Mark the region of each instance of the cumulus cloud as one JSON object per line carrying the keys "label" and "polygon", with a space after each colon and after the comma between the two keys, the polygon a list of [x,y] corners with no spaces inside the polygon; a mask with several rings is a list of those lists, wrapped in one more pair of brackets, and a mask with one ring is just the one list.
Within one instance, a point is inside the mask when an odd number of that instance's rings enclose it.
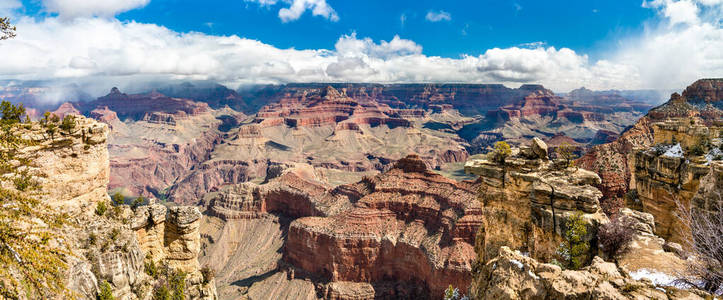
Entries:
{"label": "cumulus cloud", "polygon": [[[279,10],[278,15],[282,22],[289,22],[297,20],[309,9],[314,16],[321,16],[333,22],[338,22],[339,17],[335,10],[324,0],[282,0],[283,3],[290,5],[289,7],[282,8]],[[275,5],[280,1],[277,0],[244,0],[247,2],[255,2],[262,6],[266,6],[269,7]]]}
{"label": "cumulus cloud", "polygon": [[620,47],[611,55],[610,59],[625,65],[633,66],[640,80],[639,86],[648,87],[680,88],[699,78],[706,77],[720,77],[723,69],[723,31],[720,24],[723,13],[723,0],[656,0],[643,2],[643,6],[656,10],[661,18],[658,24],[648,27],[642,35],[623,40]]}
{"label": "cumulus cloud", "polygon": [[21,18],[18,23],[18,38],[0,44],[0,52],[5,53],[5,63],[0,65],[0,79],[39,80],[62,80],[73,82],[96,80],[110,86],[119,81],[136,81],[166,79],[214,80],[234,86],[247,83],[275,83],[321,81],[404,82],[498,82],[507,83],[540,82],[556,89],[571,89],[581,85],[592,86],[597,78],[616,78],[608,73],[621,70],[613,64],[609,67],[590,65],[586,56],[580,55],[569,49],[544,48],[526,49],[519,48],[491,49],[478,56],[464,56],[460,58],[446,58],[423,55],[421,46],[413,41],[396,36],[388,41],[374,41],[369,38],[360,38],[355,34],[340,36],[332,50],[319,49],[309,50],[282,49],[254,40],[233,36],[217,36],[200,33],[179,33],[158,25],[99,18],[80,18],[69,21],[61,21],[57,18],[48,18],[39,21],[33,18]]}
{"label": "cumulus cloud", "polygon": [[146,6],[151,0],[42,0],[44,7],[50,12],[56,13],[63,18],[90,17],[90,16],[111,17],[123,12]]}
{"label": "cumulus cloud", "polygon": [[451,21],[451,14],[447,12],[442,10],[438,11],[433,11],[431,10],[426,14],[425,18],[427,21],[434,22],[447,21]]}
{"label": "cumulus cloud", "polygon": [[697,21],[681,21],[665,14],[672,2],[646,3],[661,15],[661,23],[650,27],[643,35],[623,40],[600,59],[592,60],[586,55],[567,48],[560,48],[538,43],[524,44],[518,47],[489,49],[479,55],[464,55],[454,58],[424,55],[422,46],[411,40],[396,36],[388,40],[376,41],[353,33],[339,37],[332,49],[281,49],[259,41],[235,36],[219,36],[193,32],[180,33],[158,25],[133,22],[122,22],[112,18],[84,17],[65,20],[60,17],[33,18],[29,17],[16,18],[19,37],[0,43],[3,62],[0,66],[0,80],[43,80],[70,83],[99,88],[89,91],[95,95],[106,92],[109,86],[120,86],[167,80],[210,80],[236,87],[243,84],[261,83],[316,82],[371,82],[390,83],[425,82],[503,83],[514,86],[524,83],[540,83],[556,91],[565,91],[584,86],[595,89],[632,89],[643,88],[680,89],[698,78],[720,76],[723,69],[723,32],[712,16],[722,0],[700,0],[694,3],[698,8]]}

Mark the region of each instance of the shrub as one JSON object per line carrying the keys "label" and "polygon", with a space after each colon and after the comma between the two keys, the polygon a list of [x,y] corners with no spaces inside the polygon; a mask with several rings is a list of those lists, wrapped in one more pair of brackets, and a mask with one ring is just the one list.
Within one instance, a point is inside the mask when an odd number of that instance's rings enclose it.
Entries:
{"label": "shrub", "polygon": [[125,203],[125,198],[120,192],[116,192],[112,197],[112,204],[115,206],[121,205]]}
{"label": "shrub", "polygon": [[629,218],[624,217],[618,214],[613,217],[610,222],[599,227],[598,234],[598,241],[602,250],[609,258],[613,258],[625,252],[632,241],[633,236],[635,232],[633,221]]}
{"label": "shrub", "polygon": [[69,134],[72,134],[72,132],[76,125],[75,116],[71,115],[65,115],[59,128]]}
{"label": "shrub", "polygon": [[0,104],[0,112],[2,115],[2,123],[7,124],[13,124],[20,123],[22,117],[25,113],[25,109],[22,103],[16,106],[4,99]]}
{"label": "shrub", "polygon": [[107,205],[105,201],[99,201],[97,204],[95,212],[97,216],[103,216],[107,210]]}
{"label": "shrub", "polygon": [[155,300],[171,300],[171,294],[166,284],[161,284],[156,287],[155,287],[152,299]]}
{"label": "shrub", "polygon": [[466,295],[461,295],[458,288],[455,288],[450,284],[448,288],[445,291],[445,293],[443,299],[446,300],[467,300],[469,299]]}
{"label": "shrub", "polygon": [[557,255],[562,265],[567,268],[576,270],[581,268],[587,263],[588,259],[589,244],[585,237],[587,234],[587,227],[582,212],[577,211],[566,221],[566,230],[563,236],[564,241],[558,248]]}
{"label": "shrub", "polygon": [[144,269],[146,273],[147,274],[155,279],[158,279],[159,271],[155,263],[149,258],[146,259],[148,260],[144,265]]}
{"label": "shrub", "polygon": [[497,162],[502,163],[504,163],[506,159],[510,154],[511,156],[511,147],[506,142],[502,141],[499,141],[494,144],[493,156],[492,159]]}
{"label": "shrub", "polygon": [[95,233],[90,233],[88,239],[89,246],[90,245],[95,245],[97,241],[97,237]]}
{"label": "shrub", "polygon": [[215,275],[215,271],[211,268],[207,266],[204,267],[200,269],[201,272],[203,277],[203,283],[204,285],[207,284],[214,279]]}
{"label": "shrub", "polygon": [[699,143],[691,147],[690,152],[691,154],[696,156],[700,156],[705,154],[705,149],[703,145]]}
{"label": "shrub", "polygon": [[120,231],[116,228],[114,228],[111,232],[109,238],[113,241],[117,240],[120,234]]}
{"label": "shrub", "polygon": [[678,279],[682,283],[700,288],[710,293],[717,294],[723,293],[723,195],[718,190],[717,199],[709,198],[710,202],[706,210],[694,207],[689,208],[676,199],[678,209],[676,214],[684,227],[683,233],[687,233],[684,237],[685,247],[691,251],[696,260],[688,261],[688,269],[686,273],[691,276]]}
{"label": "shrub", "polygon": [[38,182],[30,175],[28,169],[23,169],[22,171],[18,172],[17,176],[12,179],[16,189],[20,191],[33,190],[38,188],[39,186]]}
{"label": "shrub", "polygon": [[173,293],[172,300],[185,300],[185,283],[186,273],[182,271],[176,271],[172,273],[169,279],[170,288]]}
{"label": "shrub", "polygon": [[566,168],[575,166],[574,161],[576,157],[574,153],[574,147],[573,147],[567,143],[564,143],[557,147],[556,151],[557,157],[564,160],[565,162],[564,167]]}
{"label": "shrub", "polygon": [[107,281],[103,280],[99,287],[98,298],[100,300],[113,300],[115,299],[112,293],[112,290],[110,285]]}
{"label": "shrub", "polygon": [[145,200],[143,196],[140,196],[133,200],[132,207],[135,211],[135,209],[143,204]]}

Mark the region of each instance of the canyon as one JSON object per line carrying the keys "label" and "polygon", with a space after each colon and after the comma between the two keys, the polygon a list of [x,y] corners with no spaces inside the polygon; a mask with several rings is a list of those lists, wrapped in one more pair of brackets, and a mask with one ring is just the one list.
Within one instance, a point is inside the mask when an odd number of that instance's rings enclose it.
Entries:
{"label": "canyon", "polygon": [[[695,289],[672,289],[662,295],[654,283],[639,280],[637,273],[651,271],[670,276],[687,264],[677,244],[684,241],[672,212],[676,199],[702,209],[714,202],[720,166],[708,154],[692,156],[688,153],[703,137],[715,145],[720,144],[720,80],[702,80],[648,112],[650,102],[630,100],[615,92],[595,92],[580,88],[562,96],[535,84],[514,89],[499,85],[435,84],[291,84],[234,91],[216,85],[200,88],[188,83],[140,94],[125,94],[115,88],[106,96],[89,101],[64,103],[52,113],[59,117],[76,116],[83,133],[73,151],[42,161],[50,165],[79,158],[72,168],[88,171],[88,175],[68,175],[52,167],[43,187],[61,202],[70,194],[86,231],[71,231],[81,252],[70,287],[89,298],[98,293],[103,279],[111,285],[117,298],[146,300],[159,280],[146,273],[151,263],[184,272],[188,296],[193,299],[380,299],[435,299],[451,285],[476,298],[580,297],[697,299],[707,295]],[[611,221],[606,201],[612,198],[628,198],[627,208],[615,211],[633,221],[636,231],[630,251],[613,262],[598,253],[597,229]],[[573,219],[582,218],[590,247],[589,265],[579,270],[564,270],[551,263]],[[120,218],[100,218],[92,213],[96,205],[117,192],[130,198],[149,197],[141,206],[118,205]],[[558,148],[569,145],[581,156],[574,166],[565,165],[555,154]],[[509,156],[501,162],[490,155],[493,143],[503,139],[512,146]],[[90,234],[109,237],[111,228],[120,228],[120,239],[89,245]],[[83,147],[87,129],[92,156],[72,156]],[[684,157],[660,155],[672,149],[670,140],[680,144]],[[216,275],[209,279],[204,270],[213,270]]]}
{"label": "canyon", "polygon": [[[65,103],[53,112],[60,117],[68,113],[85,115],[107,123],[112,129],[109,141],[111,167],[110,188],[129,196],[142,195],[197,205],[204,194],[226,184],[262,180],[271,165],[292,162],[312,164],[333,184],[350,183],[388,169],[394,162],[410,153],[417,153],[433,168],[449,174],[462,174],[461,165],[470,154],[482,152],[501,137],[516,145],[536,136],[555,146],[557,140],[578,145],[578,153],[589,146],[610,140],[652,107],[649,98],[642,97],[637,101],[622,97],[619,92],[593,92],[583,89],[561,97],[539,85],[524,85],[516,89],[492,84],[301,84],[258,86],[236,91],[217,85],[185,83],[161,87],[148,93],[126,94],[115,88],[107,95],[94,100]],[[15,91],[12,97],[26,99],[32,96]]]}

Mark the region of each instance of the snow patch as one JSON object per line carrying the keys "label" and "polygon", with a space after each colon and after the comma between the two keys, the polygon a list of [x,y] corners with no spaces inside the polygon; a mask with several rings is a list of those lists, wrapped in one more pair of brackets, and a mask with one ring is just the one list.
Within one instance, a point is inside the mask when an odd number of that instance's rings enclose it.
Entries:
{"label": "snow patch", "polygon": [[509,261],[511,262],[511,263],[515,265],[521,270],[525,267],[524,266],[520,261],[513,259]]}
{"label": "snow patch", "polygon": [[540,278],[530,270],[528,270],[528,274],[533,278],[536,280],[539,280]]}
{"label": "snow patch", "polygon": [[649,279],[654,285],[659,286],[674,286],[676,278],[667,274],[661,272],[648,270],[649,269],[640,269],[630,273],[630,275],[633,279],[638,280],[645,278]]}
{"label": "snow patch", "polygon": [[705,158],[707,161],[706,165],[710,163],[712,161],[716,159],[719,159],[722,155],[723,157],[723,151],[722,151],[718,148],[713,148],[709,153],[705,155]]}
{"label": "snow patch", "polygon": [[673,146],[664,153],[663,156],[678,158],[682,158],[683,156],[683,151],[681,146],[679,142],[678,144],[677,144]]}

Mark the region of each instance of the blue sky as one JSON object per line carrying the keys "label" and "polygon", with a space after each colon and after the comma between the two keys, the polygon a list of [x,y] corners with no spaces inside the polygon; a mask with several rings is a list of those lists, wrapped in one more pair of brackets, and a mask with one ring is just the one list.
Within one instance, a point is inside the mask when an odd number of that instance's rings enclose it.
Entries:
{"label": "blue sky", "polygon": [[246,84],[300,82],[379,82],[383,83],[434,82],[500,83],[512,86],[528,83],[540,83],[557,91],[567,91],[582,86],[595,89],[680,89],[698,78],[723,76],[723,0],[543,1],[459,1],[239,0],[233,1],[143,0],[0,0],[0,14],[10,16],[19,29],[17,38],[0,43],[0,50],[7,58],[0,68],[0,80],[41,80],[86,86],[107,85],[108,81],[120,87],[150,80],[212,80],[234,87]]}
{"label": "blue sky", "polygon": [[[458,57],[463,54],[478,55],[490,48],[504,48],[539,42],[558,47],[567,47],[574,50],[593,53],[611,40],[642,31],[644,22],[654,17],[655,11],[642,7],[640,0],[608,1],[595,0],[587,1],[517,1],[495,0],[469,1],[367,0],[363,1],[331,0],[326,1],[337,13],[340,19],[334,22],[306,11],[298,20],[283,23],[277,16],[279,8],[286,6],[282,1],[272,5],[263,5],[249,1],[207,0],[203,1],[185,0],[154,0],[144,7],[128,11],[116,16],[120,20],[159,24],[179,32],[195,31],[219,35],[235,35],[258,40],[282,48],[313,49],[332,49],[339,36],[352,33],[377,40],[390,40],[396,35],[414,41],[423,46],[423,54],[448,57]],[[424,18],[430,12],[447,12],[451,19],[432,22]],[[41,3],[25,0],[24,4],[29,8],[29,12],[42,13]]]}

